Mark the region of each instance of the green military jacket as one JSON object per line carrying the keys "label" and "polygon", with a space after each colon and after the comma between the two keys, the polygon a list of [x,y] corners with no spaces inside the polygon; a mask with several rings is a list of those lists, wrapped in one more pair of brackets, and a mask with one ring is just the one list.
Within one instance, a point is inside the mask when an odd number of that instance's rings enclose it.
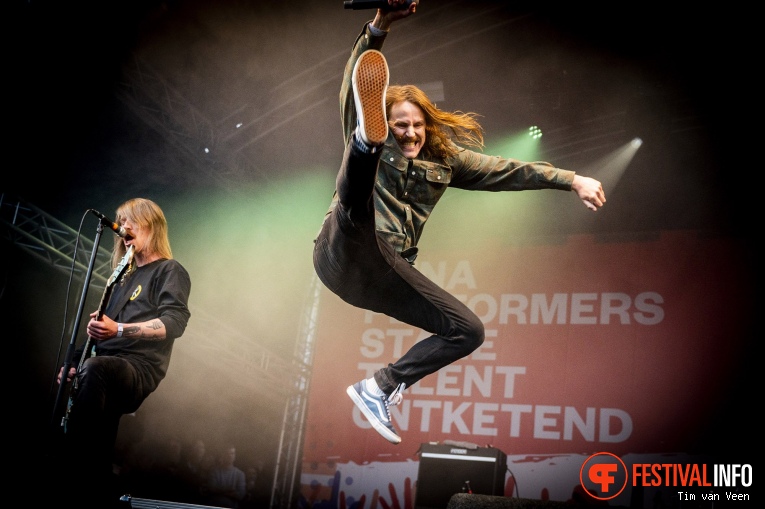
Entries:
{"label": "green military jacket", "polygon": [[[377,233],[413,264],[417,251],[416,247],[425,224],[433,209],[448,187],[470,190],[505,191],[548,189],[571,190],[575,172],[559,169],[546,162],[525,162],[513,159],[487,155],[463,148],[454,156],[446,159],[430,160],[421,157],[411,160],[404,156],[393,135],[389,132],[378,167],[374,196]],[[340,103],[345,142],[347,143],[356,127],[356,114],[352,88],[352,71],[359,56],[368,49],[381,49],[386,35],[374,35],[367,23],[355,42],[351,56],[346,65],[340,95]],[[335,208],[338,199],[335,193],[328,214]]]}

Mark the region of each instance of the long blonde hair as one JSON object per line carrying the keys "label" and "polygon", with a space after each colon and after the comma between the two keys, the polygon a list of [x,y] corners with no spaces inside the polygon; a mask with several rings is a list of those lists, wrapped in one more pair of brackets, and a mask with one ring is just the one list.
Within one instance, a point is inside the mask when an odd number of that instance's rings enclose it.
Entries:
{"label": "long blonde hair", "polygon": [[[121,225],[126,219],[148,231],[147,247],[150,252],[158,254],[161,258],[172,259],[172,253],[169,241],[167,223],[164,213],[156,203],[148,199],[142,198],[133,198],[125,202],[116,209],[116,222]],[[126,248],[121,238],[116,237],[112,255],[112,266],[116,267],[124,256],[126,252]]]}
{"label": "long blonde hair", "polygon": [[425,157],[447,158],[456,154],[459,149],[454,143],[482,149],[484,143],[483,130],[480,124],[476,119],[478,115],[474,113],[457,111],[451,112],[440,110],[421,89],[413,85],[393,85],[388,87],[386,94],[386,110],[389,117],[392,105],[402,102],[407,101],[419,107],[425,115],[426,129],[426,141],[422,151]]}

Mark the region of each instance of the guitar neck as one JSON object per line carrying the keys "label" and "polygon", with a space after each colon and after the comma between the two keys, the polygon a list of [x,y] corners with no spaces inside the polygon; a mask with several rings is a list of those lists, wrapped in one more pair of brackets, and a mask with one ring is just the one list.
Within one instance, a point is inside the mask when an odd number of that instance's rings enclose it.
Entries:
{"label": "guitar neck", "polygon": [[[101,298],[96,314],[96,320],[102,320],[107,305],[110,299],[113,289],[119,278],[124,275],[132,262],[135,247],[131,245],[128,248],[120,263],[115,269],[113,273],[108,280]],[[92,348],[92,339],[89,334],[86,339],[80,361],[77,369],[78,373],[89,356]]]}
{"label": "guitar neck", "polygon": [[[109,300],[113,286],[107,285],[104,291],[96,313],[96,320],[102,320],[106,306]],[[89,334],[86,339],[81,357],[78,366],[77,371],[80,371],[85,361],[91,356],[91,352],[93,340]]]}
{"label": "guitar neck", "polygon": [[113,287],[114,286],[107,286],[104,291],[101,298],[98,308],[96,312],[96,320],[100,320],[104,317],[105,308],[109,302]]}

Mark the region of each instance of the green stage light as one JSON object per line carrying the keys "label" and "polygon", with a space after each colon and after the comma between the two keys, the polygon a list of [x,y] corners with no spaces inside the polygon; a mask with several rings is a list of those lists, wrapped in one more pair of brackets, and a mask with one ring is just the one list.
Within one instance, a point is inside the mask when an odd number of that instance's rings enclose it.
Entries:
{"label": "green stage light", "polygon": [[528,131],[529,135],[530,136],[534,139],[538,139],[542,137],[542,129],[537,126],[531,126]]}
{"label": "green stage light", "polygon": [[523,128],[517,131],[505,133],[502,138],[491,140],[486,144],[486,152],[526,161],[535,161],[540,160],[541,138],[532,136],[531,131]]}

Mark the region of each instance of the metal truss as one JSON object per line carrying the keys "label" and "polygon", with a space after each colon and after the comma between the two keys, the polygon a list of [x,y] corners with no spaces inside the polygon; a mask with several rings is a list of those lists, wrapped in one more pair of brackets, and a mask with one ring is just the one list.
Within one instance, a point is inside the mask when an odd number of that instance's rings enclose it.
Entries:
{"label": "metal truss", "polygon": [[[74,277],[82,281],[86,275],[93,251],[94,241],[81,235],[76,231],[35,206],[3,194],[0,197],[0,219],[3,225],[2,234],[4,238],[30,254],[66,274],[74,273]],[[103,290],[111,271],[111,252],[99,245],[91,276],[91,286]]]}
{"label": "metal truss", "polygon": [[117,96],[136,116],[162,136],[172,146],[185,156],[187,161],[197,169],[199,173],[222,189],[232,191],[237,189],[237,183],[243,175],[257,175],[261,178],[268,178],[264,172],[260,172],[245,158],[238,155],[221,136],[216,135],[219,130],[205,114],[195,107],[146,61],[135,55],[129,65],[125,67],[123,79],[117,91]]}
{"label": "metal truss", "polygon": [[304,369],[293,374],[292,382],[293,397],[286,400],[276,469],[271,498],[271,509],[289,509],[298,507],[304,432],[313,357],[321,284],[314,273],[309,285],[309,290],[303,307],[304,312],[295,351],[295,358],[300,360],[300,364]]}

